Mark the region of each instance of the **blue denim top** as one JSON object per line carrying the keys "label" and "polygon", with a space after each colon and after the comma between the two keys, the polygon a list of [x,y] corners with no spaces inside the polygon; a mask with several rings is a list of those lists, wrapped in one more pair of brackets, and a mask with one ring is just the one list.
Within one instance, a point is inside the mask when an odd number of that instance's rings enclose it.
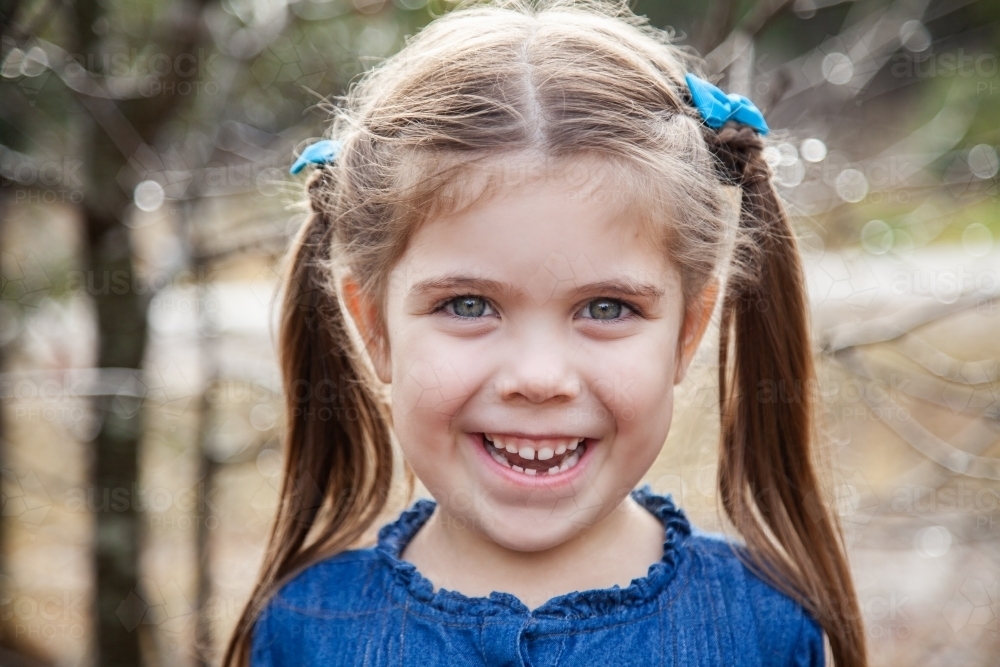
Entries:
{"label": "blue denim top", "polygon": [[531,611],[514,595],[500,591],[474,599],[446,589],[435,590],[413,565],[398,556],[435,509],[435,501],[422,498],[380,530],[375,547],[346,551],[308,567],[281,588],[264,609],[253,630],[251,667],[369,665],[552,667],[648,665],[695,667],[822,666],[824,661],[822,629],[803,608],[753,574],[736,554],[739,544],[694,529],[669,496],[654,494],[648,486],[632,491],[632,497],[660,520],[665,528],[663,557],[626,587],[578,591],[555,597]]}

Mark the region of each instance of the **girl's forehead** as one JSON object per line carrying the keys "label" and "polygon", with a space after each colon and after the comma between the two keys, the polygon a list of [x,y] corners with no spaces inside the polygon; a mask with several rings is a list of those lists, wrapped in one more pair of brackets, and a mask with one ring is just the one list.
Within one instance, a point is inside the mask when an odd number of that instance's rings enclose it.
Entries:
{"label": "girl's forehead", "polygon": [[445,215],[429,217],[413,237],[399,264],[393,282],[405,292],[415,284],[448,274],[502,279],[510,283],[593,282],[618,278],[643,283],[665,283],[674,269],[650,228],[617,196],[618,192],[588,164],[584,170],[541,173],[539,178],[510,182],[468,205]]}
{"label": "girl's forehead", "polygon": [[658,212],[656,194],[643,186],[652,179],[640,169],[597,153],[583,153],[555,158],[530,151],[510,152],[480,157],[457,156],[452,162],[435,160],[435,172],[453,174],[421,194],[422,210],[414,208],[410,230],[386,273],[382,294],[405,298],[414,285],[448,275],[493,276],[509,284],[528,281],[601,280],[623,277],[646,283],[660,283],[671,293],[684,275],[670,251],[673,236],[670,212]]}
{"label": "girl's forehead", "polygon": [[[500,154],[472,161],[451,170],[451,177],[429,197],[430,203],[417,229],[431,223],[450,223],[467,222],[478,215],[502,215],[504,209],[514,209],[529,202],[587,211],[618,222],[607,231],[634,232],[634,224],[639,224],[649,243],[655,243],[664,230],[662,225],[649,224],[652,219],[664,219],[656,211],[656,201],[633,166],[593,153],[581,153],[569,156],[550,156],[533,150]],[[539,218],[539,225],[546,220]]]}
{"label": "girl's forehead", "polygon": [[480,196],[466,205],[447,214],[428,217],[414,239],[416,245],[449,243],[457,247],[492,245],[495,249],[531,256],[534,244],[550,249],[564,248],[568,251],[601,248],[609,249],[636,242],[646,245],[655,244],[646,225],[640,224],[643,216],[631,206],[628,197],[621,197],[622,191],[599,183],[585,174],[577,181],[563,175],[515,183],[507,183]]}

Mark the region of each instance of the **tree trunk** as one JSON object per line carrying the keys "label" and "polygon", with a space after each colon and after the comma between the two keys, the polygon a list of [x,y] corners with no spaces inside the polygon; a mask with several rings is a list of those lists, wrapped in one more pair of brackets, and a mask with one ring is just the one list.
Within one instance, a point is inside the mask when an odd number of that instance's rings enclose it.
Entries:
{"label": "tree trunk", "polygon": [[[142,384],[137,381],[131,386],[121,386],[118,395],[96,396],[94,406],[101,426],[93,442],[92,480],[95,529],[94,557],[96,601],[95,615],[98,663],[103,667],[138,667],[141,663],[138,629],[146,610],[142,592],[137,588],[140,539],[142,528],[139,512],[144,510],[138,495],[138,448],[142,431],[141,398],[133,395]],[[87,240],[87,286],[96,307],[98,330],[98,368],[141,368],[147,337],[147,302],[142,290],[136,288],[135,273],[127,230],[120,218],[121,214],[84,206]],[[98,190],[106,193],[121,189],[113,181]],[[118,502],[127,497],[128,503]]]}

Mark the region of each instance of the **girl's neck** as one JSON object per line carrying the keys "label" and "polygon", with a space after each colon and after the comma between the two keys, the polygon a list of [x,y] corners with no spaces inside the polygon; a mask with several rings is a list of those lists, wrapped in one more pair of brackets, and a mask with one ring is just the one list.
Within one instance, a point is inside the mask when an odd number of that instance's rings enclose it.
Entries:
{"label": "girl's neck", "polygon": [[440,505],[403,550],[400,558],[412,563],[422,575],[431,581],[435,589],[444,588],[472,597],[485,597],[495,590],[515,595],[531,610],[552,598],[575,591],[628,586],[632,579],[646,576],[649,567],[663,557],[664,526],[654,515],[628,495],[618,507],[602,519],[565,542],[544,551],[522,552],[504,548],[479,531],[458,528]]}

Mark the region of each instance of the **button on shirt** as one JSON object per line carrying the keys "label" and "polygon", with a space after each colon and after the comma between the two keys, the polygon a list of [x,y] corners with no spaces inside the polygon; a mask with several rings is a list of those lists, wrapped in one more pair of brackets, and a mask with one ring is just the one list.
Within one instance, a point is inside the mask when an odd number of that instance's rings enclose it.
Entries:
{"label": "button on shirt", "polygon": [[670,497],[656,494],[647,486],[632,492],[632,497],[662,522],[665,536],[663,558],[624,588],[578,591],[556,597],[531,611],[510,593],[494,592],[488,597],[470,597],[445,589],[438,590],[409,563],[399,558],[404,548],[437,507],[433,500],[421,499],[380,530],[376,546],[343,552],[306,568],[277,592],[258,618],[252,637],[251,667],[417,666],[424,667],[614,667],[625,666],[732,667],[823,666],[823,636],[819,625],[798,604],[756,576],[739,557],[742,547],[724,538],[695,530]]}

